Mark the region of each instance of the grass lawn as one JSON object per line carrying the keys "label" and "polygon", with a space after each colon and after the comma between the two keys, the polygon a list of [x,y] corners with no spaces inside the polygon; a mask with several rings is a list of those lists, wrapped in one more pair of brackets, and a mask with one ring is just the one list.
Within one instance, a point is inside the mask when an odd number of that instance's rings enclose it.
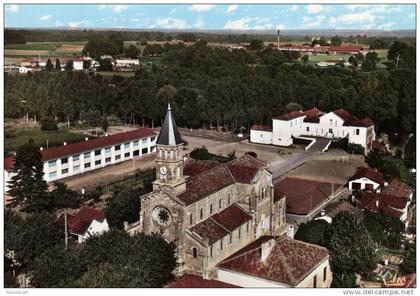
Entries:
{"label": "grass lawn", "polygon": [[348,61],[348,60],[351,55],[342,55],[338,54],[336,55],[309,55],[309,62],[315,63],[322,62],[328,60],[341,60]]}
{"label": "grass lawn", "polygon": [[[140,41],[128,41],[124,41],[124,47],[130,47],[128,46],[133,45],[137,47],[138,49],[142,50],[146,47],[145,45],[141,45],[140,46]],[[138,42],[139,42],[139,44],[137,44]]]}
{"label": "grass lawn", "polygon": [[32,138],[34,141],[35,145],[40,146],[46,147],[48,139],[48,147],[63,145],[63,142],[71,143],[80,141],[84,141],[85,135],[74,133],[67,130],[49,131],[51,132],[42,131],[37,128],[15,129],[6,129],[5,138],[5,154],[7,155],[17,150],[18,147],[28,142]]}
{"label": "grass lawn", "polygon": [[121,71],[123,72],[111,71],[100,71],[96,72],[97,76],[98,74],[107,77],[111,76],[111,77],[115,75],[115,76],[130,77],[134,77],[135,73],[133,72],[127,72]]}

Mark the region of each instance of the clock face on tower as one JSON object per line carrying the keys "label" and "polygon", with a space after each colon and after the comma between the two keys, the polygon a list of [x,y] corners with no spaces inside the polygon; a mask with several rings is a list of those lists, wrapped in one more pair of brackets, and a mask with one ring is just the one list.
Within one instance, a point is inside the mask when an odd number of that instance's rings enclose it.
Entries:
{"label": "clock face on tower", "polygon": [[166,175],[167,174],[167,170],[166,166],[162,165],[161,167],[160,165],[160,174],[162,175]]}

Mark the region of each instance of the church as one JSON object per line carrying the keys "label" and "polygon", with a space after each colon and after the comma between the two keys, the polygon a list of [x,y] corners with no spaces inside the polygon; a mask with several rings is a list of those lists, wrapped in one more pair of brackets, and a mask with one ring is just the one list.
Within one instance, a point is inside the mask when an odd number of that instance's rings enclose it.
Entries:
{"label": "church", "polygon": [[[246,286],[248,273],[235,266],[235,270],[229,270],[230,266],[225,260],[232,260],[232,256],[240,255],[251,246],[256,249],[256,259],[267,260],[266,264],[272,260],[277,261],[268,264],[279,271],[278,263],[285,264],[286,260],[280,257],[287,256],[295,257],[291,262],[297,266],[284,268],[286,273],[295,268],[297,276],[292,286],[298,286],[311,276],[311,287],[315,278],[315,286],[328,287],[332,278],[329,263],[328,251],[322,247],[293,240],[293,226],[286,224],[286,197],[277,193],[275,198],[271,172],[267,168],[265,162],[247,154],[226,163],[190,159],[184,156],[182,139],[175,122],[170,105],[168,105],[167,113],[156,143],[156,179],[153,184],[153,191],[140,197],[141,203],[139,221],[131,225],[126,225],[126,230],[130,233],[142,232],[146,234],[159,233],[168,241],[174,242],[177,248],[179,266],[176,272],[178,276],[187,274],[197,276],[206,280],[218,280],[238,286]],[[254,286],[265,286],[264,281],[272,281],[275,286],[291,286],[280,281],[285,277],[268,279],[264,276],[263,283],[254,283]],[[287,254],[285,250],[294,253],[300,250],[308,253],[308,259],[300,254]],[[313,275],[314,271],[323,275]],[[281,245],[287,246],[282,251]],[[267,274],[275,274],[267,270]],[[259,275],[251,274],[255,278]]]}

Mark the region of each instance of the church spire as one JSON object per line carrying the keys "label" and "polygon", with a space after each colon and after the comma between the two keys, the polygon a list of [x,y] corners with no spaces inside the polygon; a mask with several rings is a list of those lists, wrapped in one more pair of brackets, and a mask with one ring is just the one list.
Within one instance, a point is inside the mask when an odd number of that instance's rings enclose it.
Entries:
{"label": "church spire", "polygon": [[178,131],[177,128],[175,121],[172,114],[170,103],[168,103],[168,107],[164,122],[160,131],[159,135],[157,139],[156,144],[160,145],[175,146],[179,144],[183,143],[181,136]]}

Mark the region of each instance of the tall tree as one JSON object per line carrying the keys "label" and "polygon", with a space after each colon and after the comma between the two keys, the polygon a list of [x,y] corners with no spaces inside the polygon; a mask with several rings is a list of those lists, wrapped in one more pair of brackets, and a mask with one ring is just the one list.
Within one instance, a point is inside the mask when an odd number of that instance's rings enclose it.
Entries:
{"label": "tall tree", "polygon": [[119,229],[123,229],[123,223],[126,222],[131,223],[136,221],[139,219],[140,205],[140,198],[139,200],[140,193],[131,188],[125,187],[124,188],[120,188],[114,191],[108,204],[105,210],[105,215],[110,226],[115,227]]}
{"label": "tall tree", "polygon": [[68,71],[73,71],[74,69],[74,65],[73,60],[68,60],[65,65],[65,70]]}
{"label": "tall tree", "polygon": [[61,71],[61,64],[59,59],[57,58],[56,57],[55,68],[56,71]]}
{"label": "tall tree", "polygon": [[11,207],[18,206],[22,206],[29,211],[41,211],[47,209],[50,203],[47,192],[48,188],[46,181],[43,178],[44,174],[43,169],[43,164],[41,152],[32,139],[30,141],[22,146],[17,150],[13,170],[17,174],[12,177],[10,184],[10,190],[8,192],[13,199],[9,205]]}
{"label": "tall tree", "polygon": [[347,212],[341,212],[333,218],[333,221],[324,233],[324,238],[325,244],[329,251],[331,256],[331,265],[333,273],[340,274],[350,274],[359,273],[366,274],[370,272],[374,265],[373,259],[374,257],[374,243],[365,226],[361,223],[351,214]]}
{"label": "tall tree", "polygon": [[49,57],[46,63],[45,70],[48,71],[52,71],[54,69],[54,65],[52,63],[50,58]]}

